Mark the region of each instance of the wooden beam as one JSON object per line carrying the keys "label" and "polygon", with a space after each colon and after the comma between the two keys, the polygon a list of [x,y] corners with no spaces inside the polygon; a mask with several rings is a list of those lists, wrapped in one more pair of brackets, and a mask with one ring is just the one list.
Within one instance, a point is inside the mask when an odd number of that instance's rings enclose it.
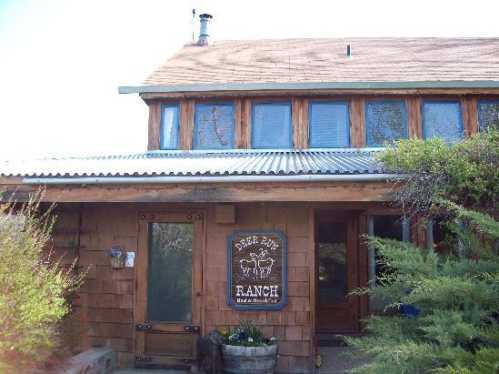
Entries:
{"label": "wooden beam", "polygon": [[308,125],[305,120],[304,115],[304,101],[302,98],[292,97],[292,119],[293,141],[293,146],[297,149],[301,149],[308,148]]}
{"label": "wooden beam", "polygon": [[410,97],[406,99],[407,114],[408,116],[408,122],[409,138],[413,139],[416,138],[422,138],[422,127],[421,104],[421,97]]}
{"label": "wooden beam", "polygon": [[235,125],[234,134],[235,144],[235,148],[244,148],[243,143],[243,138],[242,115],[242,99],[238,98],[234,100],[234,127]]}
{"label": "wooden beam", "polygon": [[448,95],[499,95],[499,88],[458,88],[454,89],[438,88],[428,88],[426,89],[338,89],[294,90],[253,90],[243,91],[239,90],[233,91],[215,91],[211,92],[207,91],[189,92],[153,93],[143,93],[139,95],[145,100],[158,99],[208,98],[223,97],[259,97],[272,96],[276,97],[303,96],[317,96],[334,97],[350,95],[356,96],[373,95],[437,95],[443,96]]}
{"label": "wooden beam", "polygon": [[147,150],[160,150],[160,134],[161,112],[161,103],[155,101],[151,101],[153,102],[149,102],[149,109],[148,132],[148,141]]}
{"label": "wooden beam", "polygon": [[477,97],[462,97],[461,100],[462,113],[463,117],[464,135],[466,138],[478,132],[478,127],[477,104]]}
{"label": "wooden beam", "polygon": [[192,149],[192,142],[194,126],[194,110],[195,104],[194,100],[184,100],[180,102],[180,148],[184,150],[188,150]]}
{"label": "wooden beam", "polygon": [[353,98],[350,103],[350,127],[351,147],[365,147],[365,113],[364,115],[365,99],[363,98]]}
{"label": "wooden beam", "polygon": [[251,108],[252,104],[251,99],[242,99],[242,110],[241,125],[242,129],[241,134],[242,135],[241,142],[241,148],[251,148]]}
{"label": "wooden beam", "polygon": [[[227,184],[194,184],[142,185],[108,185],[62,186],[46,185],[42,200],[49,202],[152,202],[156,203],[163,202],[232,202],[320,202],[380,202],[392,200],[393,185],[382,182],[316,182],[312,183],[263,183]],[[39,186],[33,185],[23,185],[19,186],[0,186],[0,201],[8,201],[13,198],[20,202],[25,201],[38,190]]]}

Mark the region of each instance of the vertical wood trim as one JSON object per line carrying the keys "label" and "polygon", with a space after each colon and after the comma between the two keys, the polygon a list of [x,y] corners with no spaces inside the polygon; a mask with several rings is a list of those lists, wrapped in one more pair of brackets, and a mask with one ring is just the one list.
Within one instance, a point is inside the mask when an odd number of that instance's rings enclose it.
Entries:
{"label": "vertical wood trim", "polygon": [[315,238],[315,209],[311,207],[308,210],[308,237],[308,258],[310,259],[309,264],[309,286],[310,308],[311,329],[312,339],[312,357],[315,357],[317,350],[316,323],[317,306],[316,299],[316,294],[317,290],[316,285],[317,279],[316,275],[317,261]]}
{"label": "vertical wood trim", "polygon": [[463,118],[464,136],[468,137],[478,132],[477,104],[477,97],[464,97],[460,99],[461,105]]}
{"label": "vertical wood trim", "polygon": [[241,148],[251,148],[251,106],[252,104],[251,99],[244,99],[242,102],[242,116],[241,121],[242,127],[242,131]]}
{"label": "vertical wood trim", "polygon": [[238,98],[234,100],[234,133],[235,138],[234,147],[236,148],[244,148],[243,143],[243,135],[242,112],[242,99]]}
{"label": "vertical wood trim", "polygon": [[307,99],[302,99],[301,124],[302,122],[302,148],[305,149],[309,148],[309,100]]}
{"label": "vertical wood trim", "polygon": [[152,102],[148,104],[149,108],[148,131],[148,141],[147,150],[160,150],[160,134],[161,112],[161,104],[158,102]]}
{"label": "vertical wood trim", "polygon": [[301,120],[301,99],[296,97],[292,97],[291,101],[292,107],[292,117],[291,115],[292,130],[293,148],[301,148],[302,140],[301,142],[302,137]]}
{"label": "vertical wood trim", "polygon": [[180,104],[180,149],[187,150],[192,149],[192,142],[194,126],[194,108],[195,104],[194,100],[183,100]]}
{"label": "vertical wood trim", "polygon": [[422,139],[422,127],[421,104],[421,97],[411,97],[406,99],[406,103],[408,116],[408,128],[409,138],[412,139],[418,138]]}
{"label": "vertical wood trim", "polygon": [[364,147],[366,142],[365,141],[365,114],[364,116],[365,98],[353,98],[350,102],[349,109],[350,107],[350,130],[351,146],[357,148]]}
{"label": "vertical wood trim", "polygon": [[[134,320],[135,324],[146,322],[147,296],[147,290],[148,254],[148,223],[143,220],[139,220],[138,231],[137,256],[135,270],[135,289],[136,287],[134,310]],[[135,334],[135,351],[138,355],[144,353],[145,349],[145,333],[136,331]]]}

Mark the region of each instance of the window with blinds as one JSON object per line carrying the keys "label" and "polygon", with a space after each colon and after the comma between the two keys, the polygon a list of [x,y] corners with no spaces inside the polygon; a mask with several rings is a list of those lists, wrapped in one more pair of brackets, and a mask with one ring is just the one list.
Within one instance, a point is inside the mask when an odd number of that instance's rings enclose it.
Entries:
{"label": "window with blinds", "polygon": [[408,133],[407,116],[405,102],[400,100],[378,100],[367,102],[365,110],[365,120],[366,142],[367,146],[374,147],[379,147],[387,145],[396,140],[408,138]]}
{"label": "window with blinds", "polygon": [[215,104],[197,104],[195,110],[193,141],[193,149],[229,149],[234,148],[234,111],[232,103],[217,103]]}
{"label": "window with blinds", "polygon": [[489,100],[485,101],[478,101],[478,115],[479,131],[485,131],[489,129],[499,129],[499,100]]}
{"label": "window with blinds", "polygon": [[309,106],[309,146],[312,148],[350,147],[350,138],[349,111],[347,102],[311,102]]}
{"label": "window with blinds", "polygon": [[161,115],[160,138],[160,149],[177,149],[179,145],[179,109],[178,105],[162,105]]}
{"label": "window with blinds", "polygon": [[453,143],[458,141],[463,138],[463,124],[460,103],[457,101],[427,101],[423,103],[422,111],[423,125],[423,138],[428,139],[438,137],[449,143]]}
{"label": "window with blinds", "polygon": [[271,103],[254,103],[252,109],[252,119],[251,140],[252,148],[292,148],[291,111],[291,104],[287,102],[273,102]]}

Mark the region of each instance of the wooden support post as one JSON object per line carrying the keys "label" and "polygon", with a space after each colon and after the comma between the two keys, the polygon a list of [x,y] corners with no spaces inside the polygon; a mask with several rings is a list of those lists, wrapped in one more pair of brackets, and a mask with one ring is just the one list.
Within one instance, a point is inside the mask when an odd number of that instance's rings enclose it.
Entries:
{"label": "wooden support post", "polygon": [[148,104],[149,108],[148,133],[148,143],[147,150],[160,150],[160,134],[161,112],[161,103],[154,101]]}
{"label": "wooden support post", "polygon": [[194,106],[195,104],[194,100],[185,100],[180,103],[180,149],[187,150],[192,149],[192,143],[194,124]]}
{"label": "wooden support post", "polygon": [[244,148],[243,141],[243,135],[242,112],[242,99],[238,98],[234,100],[234,114],[235,136],[235,148]]}
{"label": "wooden support post", "polygon": [[293,146],[297,149],[301,149],[308,148],[308,123],[305,112],[305,100],[301,98],[292,97],[292,118],[293,140]]}
{"label": "wooden support post", "polygon": [[241,127],[242,129],[241,134],[242,138],[241,139],[241,148],[251,148],[251,106],[252,104],[250,99],[242,99],[242,106]]}
{"label": "wooden support post", "polygon": [[365,146],[365,114],[364,116],[365,99],[356,97],[351,100],[350,105],[350,120],[351,142],[351,146],[358,148]]}
{"label": "wooden support post", "polygon": [[463,97],[461,100],[462,113],[463,117],[464,135],[466,138],[478,132],[478,128],[477,105],[477,97]]}
{"label": "wooden support post", "polygon": [[408,122],[409,138],[413,139],[418,138],[422,138],[422,127],[421,104],[421,97],[411,97],[406,99],[406,103],[408,118]]}

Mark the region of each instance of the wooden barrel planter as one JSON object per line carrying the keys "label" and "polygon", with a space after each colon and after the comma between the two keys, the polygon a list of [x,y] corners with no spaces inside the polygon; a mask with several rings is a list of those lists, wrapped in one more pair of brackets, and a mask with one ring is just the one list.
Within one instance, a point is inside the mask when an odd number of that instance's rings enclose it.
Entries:
{"label": "wooden barrel planter", "polygon": [[262,346],[251,347],[227,345],[222,345],[223,368],[225,373],[236,374],[273,374],[277,361],[277,355],[278,349],[277,344]]}

